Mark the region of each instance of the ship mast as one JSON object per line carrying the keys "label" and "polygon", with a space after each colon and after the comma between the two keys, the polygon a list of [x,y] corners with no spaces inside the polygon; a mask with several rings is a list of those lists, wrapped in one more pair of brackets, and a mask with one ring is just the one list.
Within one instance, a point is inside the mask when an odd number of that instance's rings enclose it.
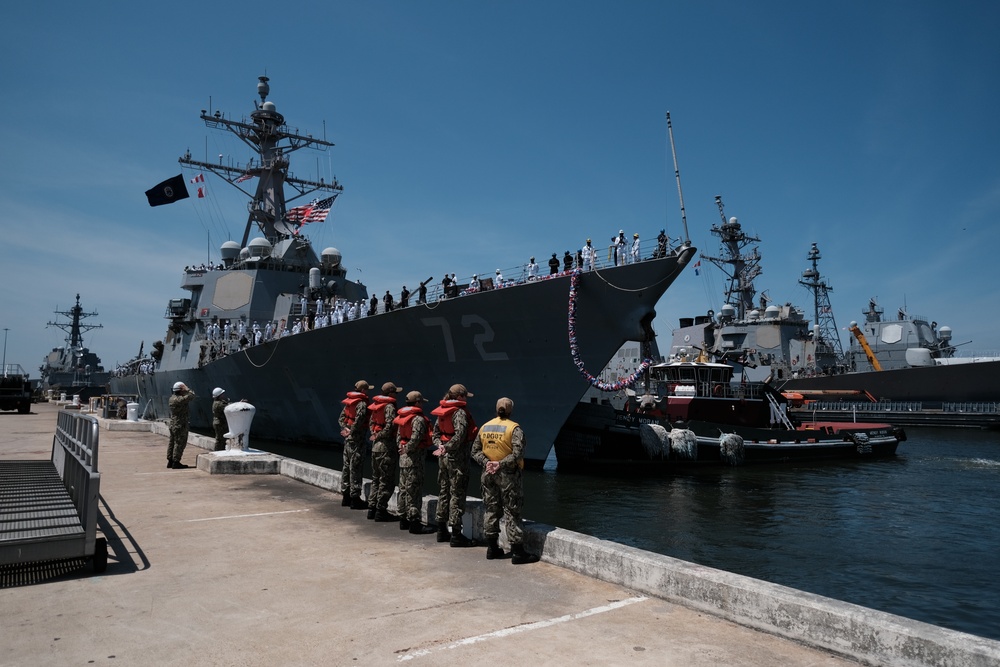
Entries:
{"label": "ship mast", "polygon": [[68,346],[72,349],[78,349],[83,347],[83,333],[96,328],[103,328],[102,324],[82,324],[81,321],[84,318],[98,315],[98,312],[84,313],[80,303],[80,295],[76,294],[76,305],[68,311],[54,311],[55,314],[65,316],[71,320],[68,322],[47,322],[46,327],[52,326],[60,328],[68,334],[67,340]]}
{"label": "ship mast", "polygon": [[804,271],[799,282],[813,293],[814,309],[814,322],[818,328],[818,339],[814,341],[816,345],[816,357],[833,354],[838,362],[843,360],[844,355],[840,338],[834,317],[828,293],[834,289],[827,284],[818,271],[818,261],[821,257],[820,252],[816,243],[813,242],[807,258],[811,261],[811,268]]}
{"label": "ship mast", "polygon": [[[294,234],[291,227],[286,225],[286,200],[284,190],[286,184],[296,191],[294,199],[319,191],[330,193],[333,199],[344,190],[335,177],[332,182],[305,180],[289,176],[289,154],[302,148],[325,149],[335,145],[331,142],[298,133],[285,125],[284,117],[277,111],[274,103],[266,100],[269,93],[268,77],[260,76],[257,88],[260,99],[250,117],[239,121],[228,119],[218,110],[212,113],[203,109],[200,116],[208,127],[229,130],[250,147],[259,156],[242,166],[222,164],[222,155],[218,163],[194,160],[189,151],[179,159],[179,163],[204,171],[210,171],[229,183],[251,198],[248,220],[241,246],[246,248],[253,225],[257,226],[271,243]],[[257,187],[253,196],[239,185],[251,177],[257,177]]]}
{"label": "ship mast", "polygon": [[754,308],[753,300],[755,295],[754,279],[761,274],[762,270],[759,265],[761,258],[758,248],[754,246],[750,252],[744,253],[745,249],[752,244],[761,242],[759,238],[744,233],[736,217],[726,219],[721,196],[715,197],[722,221],[722,226],[713,225],[710,231],[721,239],[720,257],[701,256],[717,266],[728,277],[728,285],[725,293],[726,301],[737,309],[737,319],[745,319],[747,313]]}

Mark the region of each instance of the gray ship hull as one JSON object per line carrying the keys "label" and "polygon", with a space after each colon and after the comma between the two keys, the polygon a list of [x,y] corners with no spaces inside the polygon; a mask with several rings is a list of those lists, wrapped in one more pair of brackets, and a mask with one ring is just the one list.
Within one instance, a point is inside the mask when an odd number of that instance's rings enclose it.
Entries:
{"label": "gray ship hull", "polygon": [[[183,380],[198,396],[191,409],[191,425],[203,429],[211,424],[211,390],[222,386],[233,399],[244,398],[257,407],[251,438],[341,443],[338,422],[343,396],[361,378],[376,386],[391,380],[408,391],[417,389],[432,401],[428,408],[454,383],[464,383],[474,394],[468,405],[480,424],[493,416],[496,399],[505,395],[515,402],[514,418],[523,426],[527,439],[526,461],[533,465],[542,465],[560,428],[589,385],[576,366],[570,350],[568,307],[571,278],[566,275],[410,307],[280,338],[199,366],[199,344],[184,333],[168,337],[163,355],[153,373],[111,378],[112,392],[137,396],[141,414],[165,419],[172,384]],[[581,274],[578,291],[575,334],[583,366],[596,375],[625,341],[647,338],[657,302],[696,251],[689,247],[669,256]]]}
{"label": "gray ship hull", "polygon": [[837,375],[790,379],[780,386],[783,391],[866,391],[876,398],[902,402],[1000,402],[1000,361],[980,361],[968,363],[894,369],[880,371],[856,372]]}

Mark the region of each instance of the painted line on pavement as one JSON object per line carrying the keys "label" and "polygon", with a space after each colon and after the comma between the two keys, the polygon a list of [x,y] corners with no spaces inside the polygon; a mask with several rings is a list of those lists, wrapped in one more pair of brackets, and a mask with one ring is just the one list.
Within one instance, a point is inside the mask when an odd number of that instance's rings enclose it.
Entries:
{"label": "painted line on pavement", "polygon": [[647,596],[639,596],[621,600],[605,605],[580,612],[559,617],[512,627],[460,640],[451,644],[433,649],[423,649],[404,654],[398,658],[399,662],[425,656],[441,650],[447,650],[466,646],[491,639],[500,638],[523,632],[540,629],[606,612],[647,600]]}
{"label": "painted line on pavement", "polygon": [[296,510],[292,510],[272,512],[238,515],[234,515],[215,517],[211,517],[185,520],[184,522],[197,522],[230,519],[244,518],[276,515],[292,513],[305,512],[311,511],[308,509],[298,509]]}

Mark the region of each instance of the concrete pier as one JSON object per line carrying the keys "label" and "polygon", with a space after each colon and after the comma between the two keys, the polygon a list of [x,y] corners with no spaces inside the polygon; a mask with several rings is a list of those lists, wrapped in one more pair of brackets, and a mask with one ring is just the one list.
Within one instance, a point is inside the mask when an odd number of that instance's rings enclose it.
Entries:
{"label": "concrete pier", "polygon": [[[28,585],[3,584],[0,620],[4,639],[0,665],[131,664],[184,665],[384,665],[400,663],[458,665],[501,661],[509,664],[768,665],[999,665],[999,643],[542,525],[528,525],[528,548],[544,555],[541,563],[513,567],[508,560],[486,561],[483,548],[457,549],[398,529],[398,524],[367,521],[364,512],[340,507],[339,472],[269,455],[252,455],[240,464],[209,452],[214,440],[193,435],[183,458],[190,470],[166,469],[165,425],[140,423],[146,431],[117,429],[130,422],[107,421],[101,433],[102,529],[110,545],[108,569],[102,576],[83,570]],[[0,413],[0,459],[47,458],[54,433],[56,405],[38,404],[29,415]],[[481,528],[480,504],[472,502],[467,523],[473,533]],[[434,499],[426,496],[424,511],[432,514]]]}

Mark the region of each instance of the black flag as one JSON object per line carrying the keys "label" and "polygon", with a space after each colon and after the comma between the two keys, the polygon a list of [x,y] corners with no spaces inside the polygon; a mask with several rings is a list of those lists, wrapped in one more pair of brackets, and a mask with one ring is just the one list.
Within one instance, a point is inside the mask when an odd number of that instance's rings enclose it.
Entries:
{"label": "black flag", "polygon": [[145,192],[150,206],[156,206],[168,204],[189,197],[182,173],[178,175],[160,183]]}

